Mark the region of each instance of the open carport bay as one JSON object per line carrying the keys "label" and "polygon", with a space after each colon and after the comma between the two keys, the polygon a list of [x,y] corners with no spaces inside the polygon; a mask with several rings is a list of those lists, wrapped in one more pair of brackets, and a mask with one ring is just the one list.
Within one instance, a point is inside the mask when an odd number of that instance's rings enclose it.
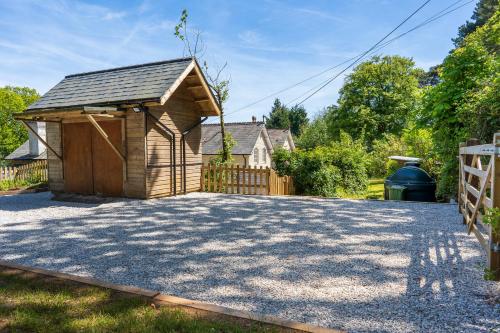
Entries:
{"label": "open carport bay", "polygon": [[482,276],[486,257],[475,237],[467,235],[455,205],[283,197],[247,196],[199,193],[165,199],[148,200],[121,200],[98,205],[52,201],[49,193],[0,196],[0,259],[27,265],[92,277],[116,283],[138,286],[174,295],[309,323],[360,332],[489,332],[500,328],[500,283],[485,281]]}

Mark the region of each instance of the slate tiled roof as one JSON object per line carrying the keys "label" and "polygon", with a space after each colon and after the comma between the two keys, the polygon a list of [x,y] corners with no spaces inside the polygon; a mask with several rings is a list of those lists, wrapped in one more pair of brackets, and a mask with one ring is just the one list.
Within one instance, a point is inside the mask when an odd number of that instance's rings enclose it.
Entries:
{"label": "slate tiled roof", "polygon": [[[259,136],[264,129],[264,123],[260,122],[243,122],[239,123],[225,123],[225,130],[231,133],[236,142],[236,144],[232,151],[232,154],[239,155],[247,155],[251,154]],[[222,141],[220,131],[220,124],[202,124],[202,147],[203,145],[202,154],[212,155],[216,154],[222,147]]]}
{"label": "slate tiled roof", "polygon": [[273,148],[282,147],[288,138],[289,134],[289,130],[287,129],[267,129],[268,134],[273,147]]}
{"label": "slate tiled roof", "polygon": [[6,160],[40,160],[47,159],[47,153],[45,149],[40,155],[31,155],[29,152],[29,140],[27,140],[13,152],[5,157]]}
{"label": "slate tiled roof", "polygon": [[79,106],[102,105],[107,103],[159,99],[181,74],[191,62],[191,57],[178,59],[111,69],[71,75],[67,76],[27,109],[29,111],[48,108],[59,108]]}

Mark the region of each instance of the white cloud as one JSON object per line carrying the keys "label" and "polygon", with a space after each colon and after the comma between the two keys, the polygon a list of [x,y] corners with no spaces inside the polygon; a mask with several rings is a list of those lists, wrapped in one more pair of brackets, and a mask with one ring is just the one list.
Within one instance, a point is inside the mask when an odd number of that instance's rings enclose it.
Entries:
{"label": "white cloud", "polygon": [[109,20],[120,19],[126,16],[127,14],[126,12],[122,11],[118,12],[110,12],[106,13],[104,17],[102,18],[105,20]]}
{"label": "white cloud", "polygon": [[237,35],[239,36],[238,37],[244,44],[253,46],[258,45],[259,45],[263,42],[263,38],[262,37],[258,32],[251,30],[246,30]]}
{"label": "white cloud", "polygon": [[345,22],[346,20],[338,16],[333,15],[327,12],[308,8],[294,8],[293,10],[297,11],[299,13],[308,15],[323,19],[332,20],[338,22]]}

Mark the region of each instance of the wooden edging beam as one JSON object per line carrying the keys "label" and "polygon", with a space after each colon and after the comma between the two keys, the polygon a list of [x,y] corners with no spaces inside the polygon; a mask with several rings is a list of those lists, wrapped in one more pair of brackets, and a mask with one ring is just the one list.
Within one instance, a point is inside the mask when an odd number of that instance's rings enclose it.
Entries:
{"label": "wooden edging beam", "polygon": [[35,131],[27,124],[26,120],[20,120],[27,128],[30,131],[34,134],[43,145],[47,148],[61,161],[62,161],[62,156],[59,155],[43,138],[41,138],[39,134]]}
{"label": "wooden edging beam", "polygon": [[120,292],[146,297],[156,304],[161,305],[193,309],[199,311],[204,311],[213,314],[218,317],[231,317],[241,321],[241,319],[281,328],[288,332],[321,333],[347,333],[342,330],[326,328],[265,315],[257,314],[246,311],[236,310],[229,308],[163,294],[156,291],[129,286],[114,284],[106,282],[90,277],[85,277],[21,265],[1,260],[0,261],[0,268],[9,269],[27,272],[55,278],[113,290]]}

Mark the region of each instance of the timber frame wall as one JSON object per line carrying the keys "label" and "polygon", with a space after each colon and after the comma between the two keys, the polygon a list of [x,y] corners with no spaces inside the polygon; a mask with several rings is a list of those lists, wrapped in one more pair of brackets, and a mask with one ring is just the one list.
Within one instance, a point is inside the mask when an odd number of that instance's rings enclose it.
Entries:
{"label": "timber frame wall", "polygon": [[[123,168],[123,188],[122,195],[126,197],[145,198],[167,196],[200,190],[199,181],[202,167],[201,124],[209,116],[218,116],[221,111],[197,62],[194,58],[183,72],[160,97],[146,100],[136,100],[113,103],[109,102],[100,106],[76,106],[30,111],[15,117],[26,125],[26,121],[42,121],[47,122],[46,132],[47,138],[46,142],[39,138],[48,147],[48,171],[49,189],[54,192],[65,192],[64,155],[65,123],[78,122],[90,122],[101,136],[104,143],[109,144],[111,151],[120,158]],[[109,134],[98,124],[108,120],[121,121],[121,144],[111,142]]]}
{"label": "timber frame wall", "polygon": [[[151,118],[146,116],[146,150],[147,154],[146,165],[146,197],[150,198],[155,197],[169,196],[186,192],[198,191],[202,162],[201,137],[201,126],[196,126],[186,138],[185,150],[186,172],[185,178],[182,157],[183,151],[182,132],[200,122],[201,112],[197,111],[195,103],[181,96],[174,95],[164,106],[149,106],[148,111],[175,134],[175,155],[175,163],[171,162],[170,152],[173,142],[155,123]],[[175,168],[176,189],[174,194],[174,179],[173,168]]]}
{"label": "timber frame wall", "polygon": [[[171,163],[172,139],[166,136],[152,120],[143,112],[134,112],[132,108],[126,108],[121,119],[123,123],[122,132],[122,151],[126,157],[126,174],[124,178],[123,195],[127,197],[146,198],[169,196],[186,192],[198,191],[202,164],[201,133],[201,126],[197,126],[185,137],[186,171],[185,178],[182,159],[183,147],[182,132],[199,123],[202,113],[197,104],[189,98],[184,96],[185,90],[180,89],[163,105],[149,103],[146,110],[176,134],[175,147],[175,163]],[[84,116],[64,119],[60,122],[48,122],[46,127],[47,143],[59,156],[63,156],[63,123],[79,121],[83,122],[88,121]],[[64,174],[63,161],[50,150],[47,150],[48,156],[48,167],[49,189],[54,192],[64,192]],[[172,168],[176,168],[176,188],[174,192]],[[105,121],[109,118],[100,118],[96,117],[98,121]]]}

